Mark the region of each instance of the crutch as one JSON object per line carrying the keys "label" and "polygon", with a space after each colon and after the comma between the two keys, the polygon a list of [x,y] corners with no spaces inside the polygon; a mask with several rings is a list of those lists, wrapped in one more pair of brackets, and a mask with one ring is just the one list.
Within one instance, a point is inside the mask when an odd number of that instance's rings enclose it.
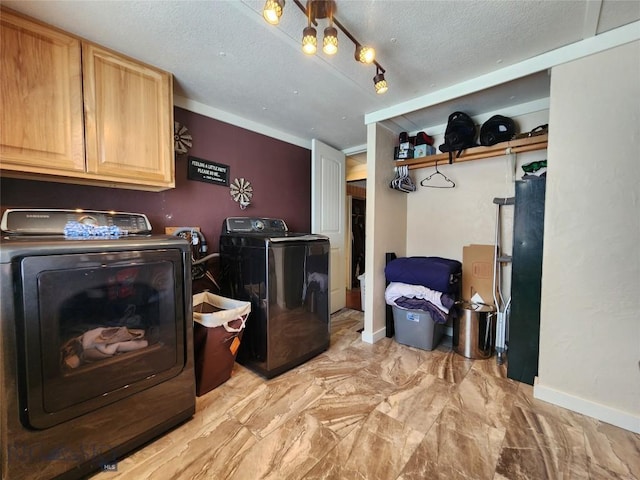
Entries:
{"label": "crutch", "polygon": [[504,255],[501,248],[501,206],[515,204],[515,197],[506,197],[502,198],[494,198],[493,203],[497,205],[496,212],[495,242],[494,249],[493,292],[493,297],[497,315],[495,348],[497,356],[497,364],[500,365],[504,363],[504,354],[506,350],[506,336],[508,317],[508,313],[511,302],[511,294],[506,301],[502,291],[502,272],[503,264],[511,263],[512,259],[511,255]]}

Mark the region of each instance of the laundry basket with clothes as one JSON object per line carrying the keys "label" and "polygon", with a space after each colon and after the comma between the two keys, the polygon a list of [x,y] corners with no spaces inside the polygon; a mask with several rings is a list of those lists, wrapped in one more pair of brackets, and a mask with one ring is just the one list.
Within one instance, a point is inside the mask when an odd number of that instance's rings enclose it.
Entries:
{"label": "laundry basket with clothes", "polygon": [[462,266],[460,261],[439,257],[403,257],[392,260],[385,266],[385,276],[388,283],[385,293],[386,304],[392,306],[396,341],[403,344],[431,351],[437,346],[443,336],[445,324],[457,314],[455,305],[460,293]]}

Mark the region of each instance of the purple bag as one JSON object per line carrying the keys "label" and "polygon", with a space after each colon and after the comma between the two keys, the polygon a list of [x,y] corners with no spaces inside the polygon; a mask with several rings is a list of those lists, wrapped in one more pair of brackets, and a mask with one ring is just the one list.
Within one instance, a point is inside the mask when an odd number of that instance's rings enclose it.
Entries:
{"label": "purple bag", "polygon": [[436,291],[445,293],[458,294],[460,290],[461,283],[462,265],[460,261],[438,257],[404,257],[397,258],[388,263],[385,268],[385,274],[387,282],[398,282],[416,285],[421,285]]}

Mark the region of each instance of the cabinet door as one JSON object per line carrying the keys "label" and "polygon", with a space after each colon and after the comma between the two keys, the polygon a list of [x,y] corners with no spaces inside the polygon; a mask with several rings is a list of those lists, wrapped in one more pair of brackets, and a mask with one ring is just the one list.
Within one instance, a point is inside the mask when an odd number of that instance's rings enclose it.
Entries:
{"label": "cabinet door", "polygon": [[0,155],[2,169],[36,173],[55,173],[59,171],[84,171],[84,152],[81,65],[81,49],[79,40],[4,10],[1,15],[0,44]]}
{"label": "cabinet door", "polygon": [[139,63],[93,44],[82,43],[87,161],[87,172],[101,179],[126,180],[140,184],[173,187],[174,179],[172,76],[168,73]]}

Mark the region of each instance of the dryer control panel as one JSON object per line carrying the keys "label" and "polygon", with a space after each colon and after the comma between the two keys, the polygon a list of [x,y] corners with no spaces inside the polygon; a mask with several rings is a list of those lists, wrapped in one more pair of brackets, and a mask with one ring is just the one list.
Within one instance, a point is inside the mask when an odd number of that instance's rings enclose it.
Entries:
{"label": "dryer control panel", "polygon": [[153,231],[151,225],[146,215],[139,213],[131,213],[111,211],[103,211],[76,209],[72,210],[64,209],[8,209],[4,212],[0,224],[0,228],[3,232],[15,235],[64,235],[66,223],[73,221],[86,225],[101,226],[116,226],[126,231],[130,234],[149,234]]}
{"label": "dryer control panel", "polygon": [[236,217],[230,217],[224,220],[223,233],[258,233],[267,234],[286,233],[288,230],[286,223],[282,219],[270,218]]}

